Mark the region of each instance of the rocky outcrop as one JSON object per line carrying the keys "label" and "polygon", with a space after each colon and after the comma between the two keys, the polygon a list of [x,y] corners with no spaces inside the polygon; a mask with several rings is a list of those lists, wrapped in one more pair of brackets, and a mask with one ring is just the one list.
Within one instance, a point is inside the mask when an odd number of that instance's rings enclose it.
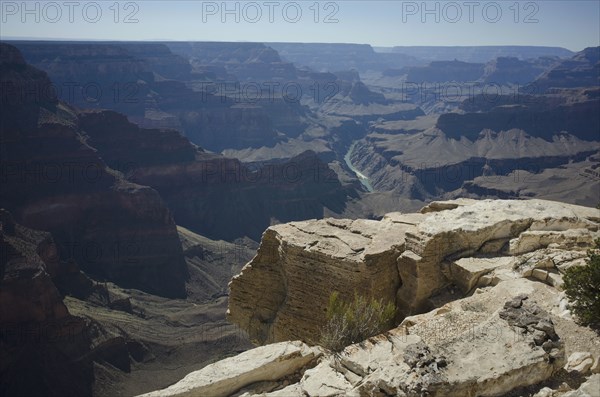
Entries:
{"label": "rocky outcrop", "polygon": [[295,342],[285,342],[257,348],[207,366],[199,371],[193,372],[180,381],[165,389],[145,394],[139,397],[178,396],[198,396],[225,397],[249,385],[261,382],[276,381],[293,375],[316,361],[322,355],[321,348],[312,348],[300,342]]}
{"label": "rocky outcrop", "polygon": [[[422,217],[418,214],[408,215],[392,214],[381,221],[359,220],[328,220],[298,222],[270,227],[264,234],[256,256],[230,283],[229,319],[248,331],[251,338],[261,344],[282,340],[302,339],[315,341],[319,328],[326,320],[325,310],[331,291],[338,290],[344,299],[352,298],[355,292],[362,295],[367,294],[387,302],[394,301],[396,292],[402,283],[396,268],[396,260],[405,248],[405,236],[410,232],[416,232],[416,226]],[[265,288],[268,284],[269,289],[267,294]]]}
{"label": "rocky outcrop", "polygon": [[[374,396],[389,395],[409,397],[424,396],[500,396],[523,387],[541,390],[536,384],[546,381],[560,371],[565,362],[565,349],[575,335],[568,332],[561,333],[551,313],[557,290],[544,284],[521,278],[483,290],[469,297],[452,301],[429,313],[408,317],[396,328],[357,344],[349,346],[336,355],[326,351],[306,367],[287,370],[288,355],[281,352],[282,370],[286,370],[276,381],[265,382],[259,377],[254,378],[255,384],[241,381],[227,391],[239,390],[234,395],[246,397],[255,396]],[[276,354],[285,345],[299,346],[300,342],[281,342],[258,348],[214,364],[192,374],[169,388],[155,392],[149,395],[171,396],[203,394],[208,384],[202,377],[211,374],[211,384],[218,385],[230,380],[230,372],[221,370],[236,364],[243,364],[244,372],[261,372],[257,367],[267,370],[274,358],[264,359],[267,352]],[[585,383],[582,390],[590,390],[590,384]],[[233,374],[240,371],[232,368]],[[252,356],[254,361],[246,362]],[[590,378],[592,385],[596,378]]]}
{"label": "rocky outcrop", "polygon": [[5,44],[0,44],[1,85],[17,93],[11,101],[2,101],[1,106],[3,117],[0,132],[3,144],[0,166],[3,189],[0,193],[0,206],[10,210],[17,222],[29,227],[51,232],[64,260],[72,259],[85,271],[97,277],[112,280],[122,285],[172,297],[185,297],[186,269],[175,225],[170,212],[156,191],[148,187],[127,182],[120,174],[107,166],[96,150],[85,141],[89,138],[79,128],[80,121],[75,110],[54,98],[44,94],[50,82],[46,74],[26,64],[16,48]]}
{"label": "rocky outcrop", "polygon": [[398,259],[398,270],[404,286],[398,290],[398,303],[401,309],[408,307],[410,312],[428,309],[427,298],[443,287],[449,280],[453,280],[452,275],[441,270],[440,265],[444,267],[446,262],[467,257],[503,256],[511,251],[505,247],[520,237],[521,233],[536,231],[554,231],[561,232],[573,228],[582,228],[594,236],[598,229],[599,211],[595,209],[539,200],[521,201],[486,200],[429,215],[418,226],[417,233],[409,234],[406,239],[406,250]]}
{"label": "rocky outcrop", "polygon": [[[600,219],[600,210],[547,201],[461,200],[431,203],[416,214],[389,214],[379,221],[330,219],[290,223],[269,228],[265,233],[257,254],[230,283],[229,318],[243,327],[256,342],[269,344],[214,364],[187,376],[183,381],[150,395],[172,396],[204,394],[213,385],[228,385],[221,395],[252,396],[373,396],[392,395],[408,397],[427,396],[459,396],[463,397],[516,395],[557,396],[563,395],[586,396],[597,381],[595,377],[582,378],[595,371],[600,339],[592,330],[575,324],[565,312],[563,295],[552,282],[534,276],[531,269],[543,269],[559,278],[562,268],[577,266],[591,244],[585,239],[573,239],[573,233],[597,238]],[[329,295],[333,290],[348,298],[356,294],[395,301],[400,311],[396,327],[335,353],[319,349],[310,364],[288,369],[287,347],[281,355],[281,371],[266,380],[261,376],[249,378],[245,374],[265,374],[281,348],[291,345],[300,350],[309,349],[300,342],[284,342],[300,338],[314,343],[324,319]],[[536,243],[521,245],[533,233],[552,237],[536,239]],[[232,383],[230,373],[238,375],[239,383]],[[561,384],[566,375],[574,381]]]}
{"label": "rocky outcrop", "polygon": [[[339,291],[344,298],[351,298],[355,292],[376,298],[395,302],[401,316],[427,311],[436,306],[436,299],[450,285],[458,285],[465,293],[477,286],[495,285],[503,281],[534,274],[527,263],[532,263],[532,253],[558,258],[544,269],[543,282],[558,281],[560,260],[555,252],[584,252],[598,233],[599,211],[595,209],[539,200],[522,201],[500,200],[473,201],[463,200],[455,203],[430,205],[420,214],[389,214],[379,221],[324,220],[300,222],[274,226],[266,231],[256,256],[230,284],[229,319],[248,331],[251,338],[260,344],[292,339],[316,340],[319,328],[325,324],[327,302],[331,291]],[[550,236],[535,239],[535,243],[525,244],[532,236]]]}

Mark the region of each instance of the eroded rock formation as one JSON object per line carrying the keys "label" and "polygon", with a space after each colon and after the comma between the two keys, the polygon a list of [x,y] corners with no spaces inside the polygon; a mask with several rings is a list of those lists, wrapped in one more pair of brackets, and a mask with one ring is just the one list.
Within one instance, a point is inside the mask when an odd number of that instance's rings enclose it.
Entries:
{"label": "eroded rock formation", "polygon": [[91,384],[93,379],[91,362],[86,357],[90,352],[85,320],[70,315],[52,278],[64,272],[55,254],[55,248],[49,233],[29,229],[13,222],[10,213],[0,209],[0,332],[1,336],[0,353],[0,394],[5,395],[49,395],[56,396],[75,393],[79,395],[91,395]]}
{"label": "eroded rock formation", "polygon": [[[259,343],[275,342],[214,364],[194,373],[172,386],[151,394],[163,396],[185,396],[226,385],[217,395],[262,396],[457,396],[466,397],[516,395],[556,396],[585,396],[598,382],[596,375],[585,378],[597,370],[600,353],[600,337],[590,329],[573,323],[559,288],[562,270],[571,266],[579,266],[598,234],[600,212],[596,209],[540,200],[519,201],[503,200],[476,201],[467,199],[432,203],[416,214],[389,214],[380,221],[322,220],[290,223],[269,228],[265,233],[257,255],[231,283],[229,315]],[[291,339],[313,342],[325,317],[326,300],[335,289],[348,298],[355,293],[395,301],[404,317],[397,327],[349,347],[336,354],[314,347],[320,353],[308,356],[309,347],[300,342],[284,342]],[[304,366],[289,366],[289,349],[297,350],[296,359]],[[279,353],[281,361],[280,371],[267,371]],[[230,373],[241,373],[234,381]]]}
{"label": "eroded rock formation", "polygon": [[2,43],[0,47],[0,83],[10,98],[3,98],[0,104],[1,115],[0,136],[2,141],[0,163],[2,189],[0,193],[0,205],[11,211],[17,222],[29,227],[51,232],[63,257],[73,259],[87,272],[98,277],[116,281],[123,285],[170,297],[185,297],[186,268],[174,221],[170,212],[156,191],[148,187],[128,182],[116,171],[108,167],[97,151],[86,142],[88,138],[79,127],[80,120],[75,110],[51,95],[49,78],[45,73],[27,64],[15,47]]}
{"label": "eroded rock formation", "polygon": [[[165,389],[154,392],[150,396],[192,396],[226,384],[227,390],[219,395],[287,397],[326,396],[386,396],[419,397],[424,395],[437,397],[454,396],[468,397],[483,396],[524,395],[551,389],[546,386],[555,377],[559,378],[568,353],[578,348],[580,335],[586,346],[598,346],[600,339],[594,332],[556,315],[558,291],[550,285],[518,277],[484,289],[466,298],[454,300],[428,313],[407,317],[398,327],[362,342],[349,346],[337,355],[313,346],[315,354],[311,357],[305,353],[312,350],[300,342],[281,342],[264,346],[216,363],[189,375],[181,381]],[[590,364],[600,361],[600,349],[592,349],[592,353],[584,354],[587,364],[573,380],[560,386],[561,393],[538,395],[546,396],[588,396],[598,382],[597,375],[592,376],[580,386],[575,378],[590,375]],[[290,364],[290,351],[298,351],[295,361],[304,363],[304,367]],[[278,371],[267,371],[278,356],[281,363]],[[244,375],[232,380],[231,373]],[[266,373],[280,376],[276,381]],[[528,394],[518,392],[527,388]]]}
{"label": "eroded rock formation", "polygon": [[415,231],[416,223],[422,217],[418,214],[407,215],[393,214],[381,221],[361,220],[326,220],[297,222],[270,227],[264,234],[261,245],[256,256],[231,283],[230,306],[230,319],[249,331],[251,337],[263,344],[278,340],[314,338],[326,317],[325,309],[331,291],[338,290],[345,298],[352,297],[354,293],[367,294],[390,301],[395,301],[395,295],[401,283],[396,266],[396,259],[404,250],[404,238],[408,231]]}
{"label": "eroded rock formation", "polygon": [[275,220],[285,222],[298,219],[322,218],[326,208],[338,213],[342,211],[348,196],[354,189],[342,187],[334,171],[313,152],[307,151],[282,163],[247,165],[235,159],[208,152],[194,145],[177,131],[164,129],[143,129],[129,122],[125,116],[112,111],[84,111],[79,113],[80,127],[87,137],[87,142],[95,148],[107,165],[123,173],[130,181],[156,189],[169,206],[177,223],[209,237],[230,240],[246,235],[259,241],[261,233]]}
{"label": "eroded rock formation", "polygon": [[[257,255],[232,281],[229,308],[230,319],[247,330],[252,338],[261,343],[293,339],[314,340],[326,317],[325,310],[330,293],[335,290],[350,299],[355,292],[396,303],[401,316],[424,312],[436,306],[435,297],[441,294],[451,285],[458,285],[466,294],[476,286],[494,285],[502,280],[533,275],[533,267],[543,267],[537,262],[532,266],[531,252],[556,257],[551,250],[585,254],[585,248],[591,246],[598,229],[599,210],[542,200],[518,201],[507,200],[459,201],[440,204],[434,203],[423,209],[421,214],[389,214],[380,221],[358,220],[326,220],[298,222],[274,226],[266,231]],[[536,268],[535,273],[546,281],[559,273],[552,261],[546,270]]]}

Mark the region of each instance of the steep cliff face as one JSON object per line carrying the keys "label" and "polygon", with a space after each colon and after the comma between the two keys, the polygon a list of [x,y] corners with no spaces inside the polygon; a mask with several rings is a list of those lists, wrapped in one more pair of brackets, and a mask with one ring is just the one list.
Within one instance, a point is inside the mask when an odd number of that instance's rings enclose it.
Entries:
{"label": "steep cliff face", "polygon": [[125,42],[118,45],[125,49],[131,54],[145,63],[149,69],[156,73],[161,77],[168,79],[181,80],[187,81],[191,78],[192,68],[187,59],[173,53],[165,43],[139,43],[141,42],[130,43]]}
{"label": "steep cliff face", "polygon": [[[362,221],[324,220],[293,223],[271,227],[265,233],[257,255],[230,284],[229,318],[246,330],[255,341],[261,344],[293,339],[315,341],[326,318],[327,302],[331,291],[339,291],[343,297],[351,299],[355,292],[396,303],[401,317],[430,310],[436,306],[436,299],[452,284],[459,285],[466,292],[483,280],[479,277],[489,273],[486,283],[496,283],[510,277],[519,266],[511,264],[527,262],[522,255],[546,248],[553,242],[564,250],[584,252],[597,235],[600,210],[541,200],[520,201],[503,200],[459,201],[425,207],[421,214],[389,214],[380,221]],[[469,258],[478,263],[471,268],[463,263],[461,258]],[[567,236],[567,229],[576,229],[581,238]],[[475,276],[471,274],[476,267],[483,267]],[[484,265],[486,257],[494,258],[488,265]],[[471,276],[464,276],[461,269]]]}
{"label": "steep cliff face", "polygon": [[[326,312],[320,309],[326,308],[330,292],[337,290],[346,298],[352,298],[355,292],[361,295],[368,294],[388,302],[395,301],[395,293],[402,283],[395,267],[396,259],[404,249],[404,238],[407,232],[413,229],[420,215],[395,215],[380,222],[364,220],[328,220],[297,222],[271,227],[265,232],[257,255],[230,284],[229,318],[247,330],[252,338],[261,344],[284,340],[305,339],[316,339],[319,327],[325,322]],[[270,286],[267,294],[264,288],[266,284]]]}
{"label": "steep cliff face", "polygon": [[[505,101],[501,98],[495,107],[484,113],[467,113],[463,114],[453,113],[441,114],[436,126],[450,137],[457,139],[463,136],[473,141],[483,129],[490,129],[497,132],[513,129],[522,129],[531,135],[549,140],[558,133],[567,132],[581,139],[589,141],[598,140],[597,132],[600,127],[600,122],[596,116],[596,111],[600,103],[598,96],[598,90],[584,90],[580,95],[575,95],[571,98],[564,97],[562,101],[559,99],[554,101],[564,103],[554,104],[552,99],[546,100],[542,97],[530,97],[531,102],[525,97],[514,97]],[[474,98],[478,100],[486,101],[485,98]]]}
{"label": "steep cliff face", "polygon": [[109,167],[126,173],[135,169],[155,165],[189,162],[195,160],[197,154],[202,153],[202,149],[194,145],[177,131],[165,129],[143,129],[128,121],[126,116],[117,112],[102,110],[84,110],[78,113],[79,127],[86,137],[88,144],[98,150],[99,154]]}
{"label": "steep cliff face", "polygon": [[296,79],[296,70],[293,64],[283,61],[275,50],[261,43],[234,43],[206,42],[180,42],[178,43],[168,43],[169,48],[175,53],[183,55],[198,65],[223,66],[229,72],[235,75],[241,81],[292,80]]}
{"label": "steep cliff face", "polygon": [[[505,191],[505,198],[516,198],[523,189],[515,189],[514,184],[525,185],[533,178],[540,183],[528,188],[527,195],[560,195],[567,187],[561,178],[561,185],[548,182],[557,178],[571,162],[577,163],[568,174],[574,179],[586,166],[585,159],[598,151],[598,143],[580,139],[569,134],[557,134],[548,139],[533,136],[522,130],[516,129],[497,132],[485,129],[471,140],[464,137],[452,138],[435,127],[422,131],[400,132],[395,134],[374,132],[358,143],[352,154],[352,163],[363,173],[369,176],[372,185],[379,191],[394,191],[406,197],[428,200],[435,199],[457,190],[479,177],[488,177],[490,182],[498,189]],[[596,201],[571,201],[566,194],[560,201],[593,205]],[[585,178],[592,186],[598,182],[593,179]],[[584,196],[572,196],[571,200],[582,200]]]}
{"label": "steep cliff face", "polygon": [[50,83],[46,74],[26,64],[16,48],[2,43],[0,55],[1,83],[17,94],[11,100],[2,102],[2,121],[0,132],[3,140],[1,163],[3,188],[0,197],[0,204],[12,212],[17,222],[52,233],[64,258],[72,258],[86,271],[96,276],[113,280],[124,286],[129,286],[168,296],[184,296],[185,266],[175,226],[170,213],[155,190],[127,182],[113,170],[108,168],[95,149],[85,143],[87,137],[80,132],[78,116],[74,110],[45,92]]}
{"label": "steep cliff face", "polygon": [[387,52],[379,52],[368,44],[328,43],[266,43],[271,47],[277,50],[283,58],[292,62],[298,66],[307,66],[316,71],[323,72],[334,72],[340,70],[356,69],[360,72],[382,71],[391,67],[398,67],[423,64],[423,61],[419,60],[414,57],[403,54]]}
{"label": "steep cliff face", "polygon": [[428,66],[422,67],[415,67],[407,68],[407,81],[420,83],[423,82],[429,82],[433,83],[437,82],[460,81],[476,81],[484,74],[484,64],[478,63],[468,63],[455,60],[456,61],[439,61],[431,62]]}
{"label": "steep cliff face", "polygon": [[335,173],[312,152],[305,152],[285,162],[278,164],[269,164],[259,167],[248,167],[236,160],[222,157],[200,159],[192,163],[163,168],[155,167],[139,170],[134,173],[132,180],[155,187],[169,204],[178,223],[209,237],[229,240],[245,236],[258,240],[266,228],[274,223],[311,218],[322,218],[327,210],[337,213],[342,212],[347,200],[355,191],[342,186]]}
{"label": "steep cliff face", "polygon": [[402,53],[422,59],[432,61],[454,59],[464,62],[488,62],[500,57],[514,57],[520,59],[528,59],[548,56],[566,58],[572,56],[573,52],[564,48],[559,47],[527,46],[467,46],[447,47],[425,46],[395,46],[392,51],[396,53]]}
{"label": "steep cliff face", "polygon": [[0,306],[0,331],[2,335],[0,370],[0,392],[4,395],[41,395],[58,396],[72,394],[91,395],[92,371],[91,362],[84,357],[90,352],[84,319],[72,316],[66,308],[49,272],[60,273],[60,269],[53,267],[52,239],[49,233],[32,230],[14,223],[6,211],[0,209]]}
{"label": "steep cliff face", "polygon": [[535,88],[541,92],[545,92],[551,88],[566,88],[600,86],[600,47],[589,47],[574,55],[572,58],[564,60],[550,70],[539,77],[534,83]]}
{"label": "steep cliff face", "polygon": [[13,42],[23,54],[28,63],[42,70],[48,74],[54,85],[52,86],[60,99],[70,104],[84,108],[110,108],[119,110],[131,115],[143,115],[145,103],[151,96],[150,85],[154,80],[153,72],[142,59],[137,58],[124,48],[114,44],[100,43],[89,45],[85,43],[59,42],[50,44],[43,42]]}
{"label": "steep cliff face", "polygon": [[79,114],[80,127],[86,137],[88,143],[98,149],[99,153],[109,166],[124,173],[131,182],[155,188],[168,205],[177,223],[212,238],[231,239],[246,236],[258,240],[265,229],[273,223],[310,218],[322,218],[326,209],[340,214],[353,190],[344,188],[333,171],[312,152],[305,152],[282,163],[251,165],[246,165],[237,160],[206,152],[192,144],[177,131],[141,129],[127,121],[125,117],[111,111],[86,111]]}
{"label": "steep cliff face", "polygon": [[[60,43],[13,42],[23,52],[29,63],[47,72],[53,84],[48,84],[48,92],[56,93],[61,100],[84,109],[111,109],[125,114],[140,125],[151,128],[164,127],[181,129],[192,141],[210,150],[220,151],[226,148],[240,148],[268,146],[278,141],[278,132],[295,136],[303,131],[302,109],[297,101],[284,101],[281,96],[283,82],[273,93],[256,92],[256,81],[285,79],[286,83],[296,79],[295,70],[292,64],[280,62],[276,52],[260,44],[248,46],[248,51],[237,51],[223,43],[197,43],[191,47],[199,46],[202,55],[211,58],[204,60],[203,67],[230,67],[242,77],[231,75],[225,77],[227,82],[210,80],[202,71],[193,71],[188,58],[173,53],[164,43]],[[239,86],[239,80],[245,76],[263,76],[249,79],[251,86]],[[202,53],[203,44],[215,50]]]}
{"label": "steep cliff face", "polygon": [[559,62],[559,58],[555,57],[543,57],[532,60],[523,60],[513,57],[501,57],[489,62],[485,65],[485,69],[483,77],[484,82],[492,84],[526,84],[535,80],[538,76],[546,71]]}
{"label": "steep cliff face", "polygon": [[486,63],[464,62],[456,60],[455,56],[451,56],[447,59],[455,58],[455,61],[434,61],[425,66],[416,66],[399,69],[390,69],[383,72],[384,76],[392,77],[405,75],[407,83],[428,84],[450,82],[468,83],[481,82],[489,84],[504,85],[516,84],[521,85],[533,82],[538,76],[547,71],[560,61],[560,58],[549,56],[541,57],[524,60],[516,57],[502,56],[490,60]]}

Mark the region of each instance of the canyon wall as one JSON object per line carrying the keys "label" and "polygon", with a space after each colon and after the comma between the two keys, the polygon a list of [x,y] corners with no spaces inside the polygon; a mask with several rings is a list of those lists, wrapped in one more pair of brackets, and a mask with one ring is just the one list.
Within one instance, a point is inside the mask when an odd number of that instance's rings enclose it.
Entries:
{"label": "canyon wall", "polygon": [[157,192],[151,188],[126,181],[121,174],[108,167],[97,151],[86,142],[88,138],[80,129],[80,121],[75,110],[47,93],[51,83],[46,74],[25,63],[17,48],[2,43],[0,55],[1,84],[15,95],[0,104],[3,116],[0,131],[2,143],[0,166],[3,189],[0,194],[0,206],[10,211],[18,222],[28,227],[51,232],[64,258],[72,258],[87,272],[97,277],[111,280],[126,286],[165,296],[184,297],[187,273],[175,224],[170,212]]}

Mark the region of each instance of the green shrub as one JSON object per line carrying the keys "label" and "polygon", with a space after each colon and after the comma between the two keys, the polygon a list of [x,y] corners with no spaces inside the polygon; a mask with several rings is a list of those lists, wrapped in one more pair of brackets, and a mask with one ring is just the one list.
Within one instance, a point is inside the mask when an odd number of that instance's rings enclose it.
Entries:
{"label": "green shrub", "polygon": [[368,299],[355,293],[354,300],[347,303],[340,300],[338,291],[334,291],[330,296],[327,311],[327,324],[321,329],[320,345],[334,351],[340,351],[347,346],[354,343],[360,342],[370,337],[384,332],[392,327],[396,311],[396,306],[392,303],[384,304],[382,300]]}
{"label": "green shrub", "polygon": [[563,278],[564,282],[564,289],[568,298],[571,303],[571,310],[581,324],[600,330],[600,254],[597,249],[600,249],[600,238],[596,242],[596,250],[590,250],[588,253],[589,257],[585,266],[575,266],[566,270]]}

